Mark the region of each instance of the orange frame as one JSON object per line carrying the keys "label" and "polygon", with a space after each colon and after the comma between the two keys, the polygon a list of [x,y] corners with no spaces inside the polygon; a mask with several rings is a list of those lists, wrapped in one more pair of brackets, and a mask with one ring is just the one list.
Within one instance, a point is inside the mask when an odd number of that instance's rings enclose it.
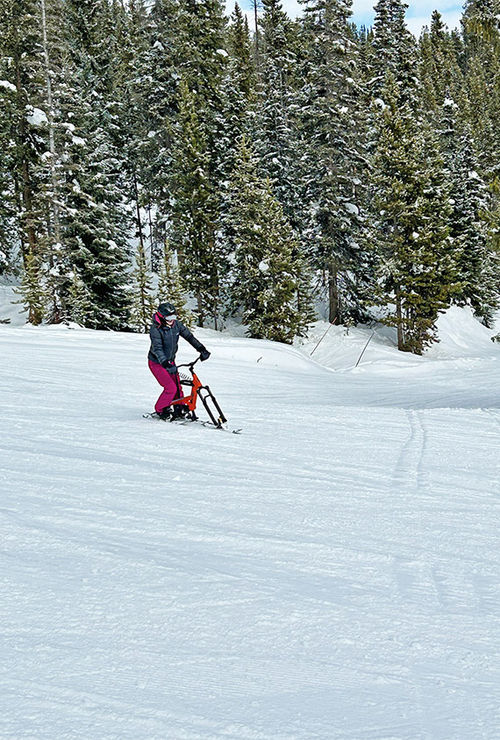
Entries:
{"label": "orange frame", "polygon": [[188,385],[192,386],[192,390],[189,396],[185,396],[181,398],[172,401],[172,405],[178,405],[182,404],[187,406],[190,412],[194,412],[196,406],[198,395],[198,391],[202,386],[202,384],[195,372],[191,369],[192,375],[192,380],[187,380],[183,381],[179,379],[181,385]]}

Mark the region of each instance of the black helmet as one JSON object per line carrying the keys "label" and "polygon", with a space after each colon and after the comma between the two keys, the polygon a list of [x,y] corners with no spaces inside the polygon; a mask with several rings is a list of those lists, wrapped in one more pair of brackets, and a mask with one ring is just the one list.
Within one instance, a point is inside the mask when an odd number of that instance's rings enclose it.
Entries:
{"label": "black helmet", "polygon": [[176,318],[176,310],[174,305],[168,302],[164,302],[159,305],[158,309],[158,313],[161,317],[165,319],[170,318]]}

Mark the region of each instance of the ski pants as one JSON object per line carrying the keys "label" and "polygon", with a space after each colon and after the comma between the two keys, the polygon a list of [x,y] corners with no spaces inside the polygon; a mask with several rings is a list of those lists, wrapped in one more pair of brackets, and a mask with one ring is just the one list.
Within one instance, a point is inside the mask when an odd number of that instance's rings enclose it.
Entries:
{"label": "ski pants", "polygon": [[175,398],[183,398],[182,388],[178,373],[171,374],[159,364],[149,360],[148,365],[150,370],[155,377],[159,384],[163,387],[163,391],[159,397],[155,405],[155,410],[158,414],[165,408],[169,406]]}

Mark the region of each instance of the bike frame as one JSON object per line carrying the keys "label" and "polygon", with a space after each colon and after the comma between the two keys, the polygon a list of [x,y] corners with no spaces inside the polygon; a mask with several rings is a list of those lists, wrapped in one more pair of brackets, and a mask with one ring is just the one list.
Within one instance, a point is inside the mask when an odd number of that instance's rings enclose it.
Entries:
{"label": "bike frame", "polygon": [[179,374],[180,384],[191,388],[190,395],[179,398],[172,401],[172,405],[185,405],[189,409],[187,417],[194,421],[198,418],[195,412],[198,398],[200,399],[212,423],[217,427],[222,427],[227,421],[215,397],[207,385],[203,385],[194,370],[194,366],[200,359],[199,357],[191,363],[182,364],[177,366],[179,368],[186,367],[191,374],[191,378],[181,377]]}

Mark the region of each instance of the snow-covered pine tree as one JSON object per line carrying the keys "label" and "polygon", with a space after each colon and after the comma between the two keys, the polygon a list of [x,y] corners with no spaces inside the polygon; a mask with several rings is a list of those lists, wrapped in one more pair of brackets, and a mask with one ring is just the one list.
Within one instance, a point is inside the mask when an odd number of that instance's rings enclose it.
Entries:
{"label": "snow-covered pine tree", "polygon": [[194,317],[192,313],[186,305],[186,294],[183,288],[182,281],[177,261],[177,256],[172,251],[167,240],[164,245],[163,257],[158,278],[157,299],[159,303],[168,301],[174,305],[176,309],[176,314],[181,321],[188,326],[192,326],[194,322]]}
{"label": "snow-covered pine tree", "polygon": [[173,205],[172,210],[172,245],[179,255],[181,274],[187,289],[194,294],[197,304],[197,322],[202,327],[209,315],[217,325],[221,309],[221,277],[224,271],[216,237],[217,215],[217,202],[210,176],[210,155],[203,125],[197,114],[198,104],[196,96],[188,87],[187,82],[182,82],[180,88],[179,115],[176,132],[176,145],[172,170]]}
{"label": "snow-covered pine tree", "polygon": [[[82,108],[74,118],[80,144],[80,157],[74,155],[73,169],[66,182],[66,207],[63,217],[63,226],[72,269],[84,283],[93,301],[92,309],[83,324],[93,328],[122,329],[128,327],[129,292],[127,287],[130,259],[128,251],[129,217],[123,208],[119,168],[113,146],[101,121],[101,113],[82,101]],[[70,305],[68,311],[70,319],[72,315]]]}
{"label": "snow-covered pine tree", "polygon": [[128,66],[128,79],[126,84],[127,114],[129,121],[129,136],[126,146],[128,166],[131,170],[133,196],[148,216],[145,230],[148,234],[153,267],[157,270],[162,260],[163,244],[166,238],[166,229],[171,210],[171,173],[173,164],[174,126],[178,111],[178,87],[181,74],[182,59],[180,48],[183,37],[180,24],[181,4],[175,0],[155,0],[149,11],[143,0],[135,0],[129,9],[130,56]]}
{"label": "snow-covered pine tree", "polygon": [[451,207],[448,184],[443,175],[443,163],[435,137],[425,124],[416,118],[395,78],[390,73],[382,93],[384,104],[380,109],[372,177],[373,199],[373,220],[370,237],[380,259],[381,307],[394,305],[394,309],[388,311],[385,322],[398,327],[398,349],[420,354],[434,338],[434,326],[439,312],[448,306],[457,282],[457,266],[449,234],[449,226]]}
{"label": "snow-covered pine tree", "polygon": [[451,95],[454,99],[459,100],[464,83],[462,71],[452,37],[444,23],[441,14],[435,10],[432,15],[430,30],[424,29],[419,41],[419,63],[420,79],[422,87],[422,101],[424,109],[430,115],[438,111],[447,97]]}
{"label": "snow-covered pine tree", "polygon": [[14,178],[15,146],[13,131],[16,89],[13,83],[3,79],[1,70],[0,73],[0,197],[0,275],[13,269],[13,264],[15,257],[15,249],[19,233],[17,218],[16,183]]}
{"label": "snow-covered pine tree", "polygon": [[[71,307],[71,320],[82,326],[89,326],[89,317],[93,316],[94,304],[94,298],[91,292],[80,275],[77,268],[75,267],[68,274],[70,282],[68,294],[68,302]],[[89,328],[93,328],[91,324]]]}
{"label": "snow-covered pine tree", "polygon": [[[219,210],[218,184],[224,177],[224,165],[228,143],[225,136],[224,103],[222,96],[222,86],[228,61],[228,53],[226,48],[226,31],[227,21],[221,0],[180,0],[180,28],[178,41],[180,65],[180,74],[197,101],[197,117],[207,143],[208,163],[208,175],[215,197],[215,208]],[[224,249],[221,243],[217,248]]]}
{"label": "snow-covered pine tree", "polygon": [[466,0],[463,17],[464,56],[466,61],[466,79],[468,98],[468,119],[474,140],[474,147],[478,161],[478,174],[489,186],[490,203],[485,215],[488,227],[488,250],[489,260],[493,259],[493,275],[498,274],[498,261],[500,257],[500,127],[497,123],[500,119],[500,7],[499,0]]}
{"label": "snow-covered pine tree", "polygon": [[219,128],[221,156],[217,176],[217,185],[219,193],[221,218],[223,222],[227,212],[229,180],[233,172],[237,156],[238,144],[242,135],[249,132],[251,119],[254,112],[256,77],[254,66],[254,58],[247,19],[243,14],[238,4],[236,4],[227,33],[228,58],[221,87],[223,111]]}
{"label": "snow-covered pine tree", "polygon": [[417,99],[417,58],[416,41],[406,25],[405,14],[408,5],[400,0],[379,0],[375,8],[375,16],[373,28],[373,45],[374,53],[372,57],[373,71],[370,83],[373,97],[380,96],[381,92],[385,85],[386,74],[390,73],[394,77],[401,89],[401,100],[415,106]]}
{"label": "snow-covered pine tree", "polygon": [[48,297],[42,278],[43,274],[40,264],[41,258],[37,253],[29,251],[24,257],[23,264],[23,270],[21,276],[21,285],[15,290],[21,297],[20,303],[24,304],[24,308],[28,313],[30,322],[34,325],[40,325],[44,319]]}
{"label": "snow-covered pine tree", "polygon": [[300,197],[299,192],[300,178],[295,164],[297,160],[297,152],[300,151],[295,119],[296,103],[292,83],[295,61],[293,49],[297,30],[284,11],[280,0],[262,0],[263,13],[260,22],[261,31],[260,38],[261,44],[258,89],[258,97],[253,138],[255,150],[259,160],[259,170],[261,175],[270,178],[274,193],[283,206],[286,215],[296,232],[301,232],[300,215]]}
{"label": "snow-covered pine tree", "polygon": [[[256,74],[247,17],[243,13],[239,5],[236,2],[227,34],[229,59],[234,75],[234,88],[242,95],[242,107],[245,111],[248,102],[255,97]],[[239,106],[236,113],[240,112]]]}
{"label": "snow-covered pine tree", "polygon": [[256,161],[247,142],[242,138],[238,164],[232,180],[230,217],[232,226],[234,253],[232,297],[233,308],[241,310],[243,323],[247,325],[250,336],[291,343],[296,335],[303,333],[311,319],[312,311],[306,296],[299,297],[301,263],[293,255],[298,253],[294,234],[285,216],[281,205],[272,193],[270,181],[261,179],[258,174]]}
{"label": "snow-covered pine tree", "polygon": [[[2,87],[0,98],[2,118],[2,161],[7,170],[2,179],[6,182],[5,203],[2,210],[7,220],[11,240],[19,242],[25,270],[29,259],[30,273],[41,266],[41,246],[46,231],[45,214],[40,201],[40,183],[36,172],[45,148],[43,128],[46,121],[45,115],[39,108],[41,91],[43,87],[43,52],[40,34],[39,7],[36,0],[0,0],[0,76]],[[29,315],[31,321],[39,321],[39,307],[31,309]],[[13,220],[13,206],[16,214]]]}
{"label": "snow-covered pine tree", "polygon": [[498,53],[498,49],[500,26],[500,8],[498,0],[465,0],[464,9],[462,20],[463,31],[466,45],[466,51],[470,54],[478,53],[480,54],[485,53],[489,56],[492,50]]}
{"label": "snow-covered pine tree", "polygon": [[302,165],[305,183],[305,198],[310,208],[306,235],[309,245],[308,254],[315,268],[322,274],[328,290],[329,322],[341,321],[351,318],[359,319],[363,314],[363,296],[371,277],[370,255],[361,248],[358,238],[363,218],[362,212],[363,178],[365,158],[363,134],[364,122],[360,105],[362,98],[361,81],[356,66],[357,57],[355,40],[349,22],[352,3],[348,0],[308,0],[306,5],[304,71],[301,99]]}
{"label": "snow-covered pine tree", "polygon": [[494,312],[498,305],[500,278],[498,257],[491,249],[488,242],[488,228],[486,220],[492,199],[487,186],[478,173],[477,161],[474,150],[471,133],[466,130],[462,136],[452,165],[453,183],[452,193],[453,207],[450,231],[458,258],[458,279],[461,285],[453,300],[460,305],[469,304],[486,325],[490,326]]}
{"label": "snow-covered pine tree", "polygon": [[[108,15],[109,7],[105,0],[94,2],[65,0],[65,10],[71,37],[72,87],[67,85],[68,92],[65,130],[69,139],[65,153],[64,184],[65,207],[62,220],[69,274],[75,275],[84,285],[86,294],[85,300],[80,302],[79,322],[93,328],[122,329],[128,327],[129,293],[127,286],[131,262],[128,250],[128,240],[130,232],[130,216],[123,203],[122,178],[123,159],[115,145],[116,123],[114,111],[117,105],[109,65],[104,65],[102,78],[98,76],[99,57],[106,42],[102,34],[109,31]],[[71,281],[66,287],[68,295],[68,318],[74,318]]]}
{"label": "snow-covered pine tree", "polygon": [[41,97],[41,105],[46,115],[46,149],[37,169],[41,186],[40,190],[46,216],[47,233],[43,243],[43,279],[46,286],[47,304],[45,310],[45,320],[51,323],[58,323],[67,318],[66,294],[63,287],[68,284],[68,263],[62,221],[62,214],[65,208],[64,195],[64,173],[69,163],[66,134],[71,132],[71,127],[66,118],[68,95],[69,40],[66,31],[63,0],[39,0],[41,40],[43,52],[43,70],[44,82]]}
{"label": "snow-covered pine tree", "polygon": [[500,127],[498,123],[500,116],[500,5],[499,0],[466,0],[462,22],[466,65],[466,79],[469,102],[470,122],[481,169],[481,173],[489,184],[500,175]]}
{"label": "snow-covered pine tree", "polygon": [[147,260],[143,241],[139,240],[136,256],[136,262],[132,277],[133,277],[131,308],[131,326],[140,332],[147,333],[150,326],[152,313],[155,307],[155,300],[152,283],[152,277],[150,267]]}

